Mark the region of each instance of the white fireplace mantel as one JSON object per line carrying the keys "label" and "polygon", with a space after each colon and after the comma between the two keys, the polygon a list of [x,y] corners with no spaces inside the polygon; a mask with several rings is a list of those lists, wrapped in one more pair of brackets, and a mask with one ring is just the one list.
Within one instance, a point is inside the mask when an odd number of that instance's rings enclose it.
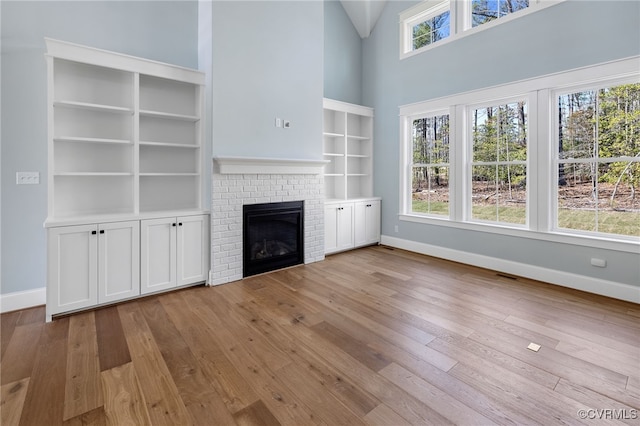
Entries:
{"label": "white fireplace mantel", "polygon": [[218,173],[223,174],[322,174],[324,167],[330,161],[320,160],[296,159],[291,159],[255,157],[215,157],[213,158],[219,167]]}

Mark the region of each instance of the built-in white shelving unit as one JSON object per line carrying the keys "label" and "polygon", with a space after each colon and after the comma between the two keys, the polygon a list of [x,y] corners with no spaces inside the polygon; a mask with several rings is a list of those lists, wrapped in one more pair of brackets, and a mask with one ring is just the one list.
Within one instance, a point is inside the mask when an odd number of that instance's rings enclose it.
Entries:
{"label": "built-in white shelving unit", "polygon": [[378,243],[380,239],[380,198],[373,196],[373,108],[328,99],[324,99],[323,136],[323,156],[328,162],[324,170],[325,194],[325,253],[327,254],[365,245]]}
{"label": "built-in white shelving unit", "polygon": [[198,71],[63,42],[47,39],[49,75],[50,156],[49,161],[49,204],[47,226],[66,223],[74,224],[74,220],[119,215],[126,219],[142,215],[181,211],[202,212],[202,171],[204,163],[202,144],[202,111],[204,75]]}
{"label": "built-in white shelving unit", "polygon": [[[90,271],[95,265],[95,255],[84,253],[87,241],[93,248],[140,246],[140,221],[167,218],[170,227],[180,227],[195,217],[208,242],[208,212],[203,206],[203,171],[206,161],[202,147],[204,74],[199,71],[47,38],[49,145],[48,172],[48,216],[45,223],[50,241],[58,240],[60,244],[49,244],[49,295],[46,316],[120,299],[116,292],[105,299],[93,288],[88,296],[85,279],[66,270],[75,267],[80,271]],[[208,246],[201,238],[191,247],[187,237],[183,251],[197,258],[201,272],[190,270],[190,282],[205,281],[209,263],[203,252]],[[140,295],[139,251],[127,270],[133,268],[137,279],[122,297]],[[112,223],[128,223],[121,245],[113,235],[109,241],[106,234],[115,232]],[[155,265],[154,247],[141,246],[147,264]],[[91,265],[75,265],[73,259],[90,259]],[[119,262],[110,262],[113,274],[117,270]],[[185,280],[176,280],[177,285],[185,284]]]}
{"label": "built-in white shelving unit", "polygon": [[372,197],[372,165],[373,143],[373,109],[366,107],[337,101],[329,99],[324,99],[324,126],[323,133],[324,145],[323,149],[324,159],[331,161],[325,168],[325,198],[340,200]]}

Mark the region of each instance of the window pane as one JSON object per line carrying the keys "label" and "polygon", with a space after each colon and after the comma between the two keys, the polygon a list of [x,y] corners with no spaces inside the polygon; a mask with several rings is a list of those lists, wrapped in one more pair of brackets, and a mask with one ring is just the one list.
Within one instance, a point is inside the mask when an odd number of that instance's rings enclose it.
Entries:
{"label": "window pane", "polygon": [[[635,236],[640,235],[640,204],[636,191],[640,184],[640,84],[629,84],[614,87],[559,96],[559,156],[558,203],[557,222],[559,227],[576,230]],[[573,163],[570,159],[585,159],[594,159],[588,163]],[[631,161],[611,162],[606,159],[625,157]]]}
{"label": "window pane", "polygon": [[563,159],[576,158],[593,158],[595,153],[595,143],[596,127],[595,123],[596,95],[596,91],[585,91],[559,96],[559,117],[560,121],[559,130],[559,158]]}
{"label": "window pane", "polygon": [[431,117],[418,119],[413,121],[413,164],[449,163],[449,115],[443,115]]}
{"label": "window pane", "polygon": [[497,108],[498,115],[497,119],[498,123],[497,130],[497,140],[498,144],[497,155],[499,161],[526,160],[527,130],[527,107],[525,102],[518,102],[501,106]]}
{"label": "window pane", "polygon": [[412,170],[412,212],[428,214],[449,215],[449,114],[442,115],[427,117],[414,120],[412,128],[413,142],[413,162],[414,166]]}
{"label": "window pane", "polygon": [[431,36],[432,30],[429,22],[424,22],[413,27],[413,50],[416,50],[431,43]]}
{"label": "window pane", "polygon": [[523,165],[503,165],[497,167],[498,181],[496,197],[499,206],[497,214],[496,221],[523,225],[526,224],[526,203],[527,199],[526,178],[526,167]]}
{"label": "window pane", "polygon": [[477,109],[473,111],[473,162],[503,161],[526,160],[527,147],[527,104],[523,102],[516,102],[499,106]]}
{"label": "window pane", "polygon": [[442,215],[449,216],[449,166],[435,166],[433,167],[417,167],[413,168],[412,185],[412,212],[418,213]]}
{"label": "window pane", "polygon": [[496,166],[472,166],[472,219],[495,221],[497,214],[497,210],[496,195],[497,191],[496,184],[496,175],[497,170]]}
{"label": "window pane", "polygon": [[597,231],[600,232],[634,236],[640,236],[640,197],[635,194],[640,176],[640,163],[636,162],[617,162],[619,163],[600,164],[598,172],[598,200]]}
{"label": "window pane", "polygon": [[634,157],[640,153],[640,84],[630,84],[599,90],[598,95],[598,153],[600,158],[607,158],[625,156]]}
{"label": "window pane", "polygon": [[472,119],[473,121],[473,161],[477,161],[497,161],[497,150],[496,141],[498,132],[497,129],[497,123],[498,107],[488,107],[474,110]]}
{"label": "window pane", "polygon": [[518,224],[526,224],[526,167],[522,165],[499,165],[494,166],[472,166],[472,218],[479,220]]}
{"label": "window pane", "polygon": [[413,50],[416,50],[422,47],[449,36],[450,30],[450,14],[448,10],[438,15],[429,18],[417,25],[413,26],[412,31]]}
{"label": "window pane", "polygon": [[526,8],[530,5],[528,0],[472,0],[472,26],[474,27],[499,18]]}
{"label": "window pane", "polygon": [[585,231],[596,231],[596,204],[595,200],[596,188],[593,170],[593,164],[564,164],[564,173],[566,177],[566,185],[562,186],[558,189],[558,227],[563,228]]}

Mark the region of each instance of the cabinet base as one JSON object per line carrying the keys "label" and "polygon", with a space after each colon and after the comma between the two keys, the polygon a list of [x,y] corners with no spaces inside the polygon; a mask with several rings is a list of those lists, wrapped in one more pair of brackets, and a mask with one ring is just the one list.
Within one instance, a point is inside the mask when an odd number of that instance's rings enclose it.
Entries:
{"label": "cabinet base", "polygon": [[45,320],[47,322],[66,317],[82,312],[86,312],[100,309],[133,301],[141,300],[145,298],[156,296],[160,294],[202,285],[207,286],[206,281],[201,281],[189,284],[169,289],[162,290],[152,293],[143,294],[141,295],[112,302],[94,305],[88,307],[52,314],[47,313]]}

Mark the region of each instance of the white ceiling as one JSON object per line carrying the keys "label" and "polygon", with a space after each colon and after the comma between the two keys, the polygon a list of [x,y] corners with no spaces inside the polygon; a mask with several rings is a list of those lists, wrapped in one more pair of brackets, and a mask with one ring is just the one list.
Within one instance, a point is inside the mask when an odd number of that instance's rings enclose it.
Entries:
{"label": "white ceiling", "polygon": [[379,17],[387,1],[388,0],[340,0],[342,5],[361,38],[365,38],[369,36]]}

